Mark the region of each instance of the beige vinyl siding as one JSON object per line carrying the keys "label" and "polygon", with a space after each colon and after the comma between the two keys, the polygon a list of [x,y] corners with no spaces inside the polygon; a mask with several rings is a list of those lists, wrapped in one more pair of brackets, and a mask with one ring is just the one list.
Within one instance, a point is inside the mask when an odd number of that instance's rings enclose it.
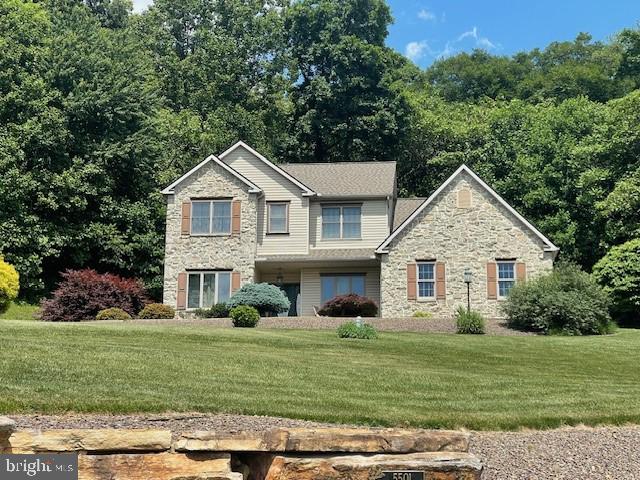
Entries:
{"label": "beige vinyl siding", "polygon": [[290,271],[284,270],[281,272],[276,271],[262,272],[263,271],[258,272],[258,282],[265,282],[270,283],[276,285],[278,284],[278,275],[282,275],[282,284],[297,284],[301,282],[301,273],[299,269],[298,270]]}
{"label": "beige vinyl siding", "polygon": [[[239,147],[228,154],[223,161],[263,190],[264,195],[259,198],[257,208],[258,221],[257,230],[258,241],[257,248],[257,254],[308,254],[308,220],[309,202],[307,197],[303,197],[301,189],[288,180],[243,147]],[[270,201],[289,201],[289,235],[279,234],[267,235],[267,208],[265,204]]]}
{"label": "beige vinyl siding", "polygon": [[380,267],[339,267],[337,268],[303,268],[301,276],[301,305],[300,307],[301,315],[313,315],[313,305],[320,307],[321,297],[321,274],[340,273],[365,273],[365,293],[366,297],[372,299],[379,305],[380,303]]}
{"label": "beige vinyl siding", "polygon": [[[342,201],[331,202],[319,200],[310,202],[309,217],[310,247],[318,249],[351,248],[365,248],[369,247],[376,248],[389,234],[388,203],[386,199],[374,200],[365,200],[356,202]],[[322,240],[322,205],[348,205],[353,203],[362,205],[361,230],[361,239],[340,239]]]}

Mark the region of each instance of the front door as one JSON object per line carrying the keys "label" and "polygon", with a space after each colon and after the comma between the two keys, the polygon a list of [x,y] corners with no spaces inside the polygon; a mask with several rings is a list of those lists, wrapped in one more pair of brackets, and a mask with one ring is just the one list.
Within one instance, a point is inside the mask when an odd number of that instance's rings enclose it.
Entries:
{"label": "front door", "polygon": [[299,283],[295,284],[284,284],[280,287],[285,293],[291,304],[288,314],[288,316],[297,316],[297,306],[298,298],[300,291],[300,284]]}

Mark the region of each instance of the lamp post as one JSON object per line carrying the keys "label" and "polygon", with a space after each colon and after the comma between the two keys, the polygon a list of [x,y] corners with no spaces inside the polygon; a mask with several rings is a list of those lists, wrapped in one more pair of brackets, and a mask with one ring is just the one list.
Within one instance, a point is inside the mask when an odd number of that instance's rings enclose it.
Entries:
{"label": "lamp post", "polygon": [[467,288],[467,311],[470,312],[470,285],[472,281],[472,273],[470,269],[469,268],[465,268],[463,275]]}

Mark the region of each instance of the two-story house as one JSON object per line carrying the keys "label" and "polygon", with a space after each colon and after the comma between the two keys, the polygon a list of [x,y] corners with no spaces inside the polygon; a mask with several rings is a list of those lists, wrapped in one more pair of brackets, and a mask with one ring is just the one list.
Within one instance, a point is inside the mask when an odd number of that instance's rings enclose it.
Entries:
{"label": "two-story house", "polygon": [[558,248],[468,168],[463,165],[428,198],[397,198],[395,162],[275,164],[241,141],[218,156],[210,156],[162,191],[167,200],[164,302],[181,310],[203,308],[226,300],[245,282],[268,282],[280,286],[292,301],[290,315],[314,315],[314,309],[338,294],[355,293],[372,299],[379,304],[381,317],[411,316],[417,310],[450,316],[458,305],[467,303],[467,287],[463,273],[471,274],[469,293],[472,306],[488,316],[499,315],[499,305],[515,282],[551,269]]}

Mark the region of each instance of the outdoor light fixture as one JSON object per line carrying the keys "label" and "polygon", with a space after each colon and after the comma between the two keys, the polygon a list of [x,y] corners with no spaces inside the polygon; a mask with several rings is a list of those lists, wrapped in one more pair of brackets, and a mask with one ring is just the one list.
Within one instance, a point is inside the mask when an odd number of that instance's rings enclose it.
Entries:
{"label": "outdoor light fixture", "polygon": [[472,273],[470,269],[469,268],[465,268],[463,275],[464,281],[466,283],[467,287],[467,309],[469,313],[470,311],[470,285],[472,281]]}

